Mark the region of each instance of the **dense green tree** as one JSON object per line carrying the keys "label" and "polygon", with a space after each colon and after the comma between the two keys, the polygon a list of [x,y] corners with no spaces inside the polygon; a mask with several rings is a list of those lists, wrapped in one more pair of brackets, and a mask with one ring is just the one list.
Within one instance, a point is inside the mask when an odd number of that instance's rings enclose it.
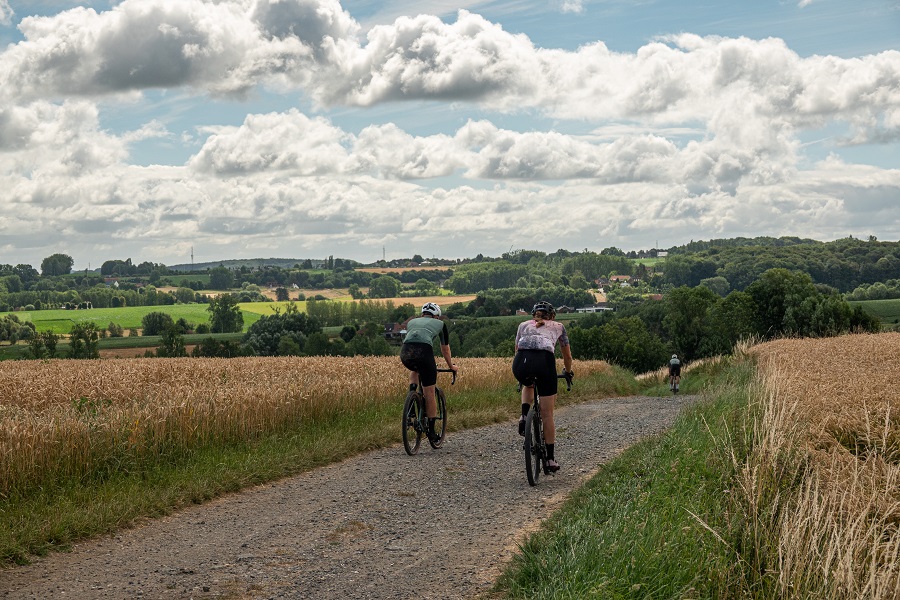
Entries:
{"label": "dense green tree", "polygon": [[21,278],[17,275],[11,274],[6,276],[0,277],[0,293],[15,293],[23,291],[23,284]]}
{"label": "dense green tree", "polygon": [[96,325],[92,322],[74,324],[70,334],[70,346],[69,357],[75,359],[90,359],[99,358],[99,345],[100,333]]}
{"label": "dense green tree", "polygon": [[727,279],[721,276],[717,276],[715,277],[707,278],[700,281],[699,285],[708,288],[720,297],[726,297],[730,290],[730,285]]}
{"label": "dense green tree", "polygon": [[437,289],[434,284],[434,283],[424,278],[421,278],[416,281],[413,289],[417,296],[423,296],[436,295]]}
{"label": "dense green tree", "polygon": [[280,345],[284,343],[289,338],[298,350],[292,354],[298,354],[304,348],[307,337],[322,330],[317,319],[295,310],[283,314],[265,315],[249,327],[242,340],[242,344],[253,354],[263,356],[273,356],[281,354]]}
{"label": "dense green tree", "polygon": [[304,354],[311,356],[316,356],[335,355],[339,354],[327,335],[321,332],[315,332],[308,337],[304,346]]}
{"label": "dense green tree", "polygon": [[348,343],[355,337],[358,327],[351,325],[347,325],[342,328],[340,332],[339,337],[343,340]]}
{"label": "dense green tree", "polygon": [[156,357],[169,358],[182,357],[187,356],[183,336],[179,328],[175,325],[166,328],[161,337],[160,345],[156,351]]}
{"label": "dense green tree", "polygon": [[573,356],[578,359],[598,359],[622,366],[635,372],[653,371],[666,363],[668,351],[663,341],[650,333],[643,322],[638,317],[624,317],[615,319],[603,325],[586,329],[582,327],[573,327],[569,329],[569,338],[571,343]]}
{"label": "dense green tree", "polygon": [[527,275],[526,265],[514,264],[504,261],[490,263],[477,263],[462,266],[454,271],[453,275],[446,281],[445,286],[457,293],[477,293],[485,290],[497,288],[507,288],[515,284],[518,279]]}
{"label": "dense green tree", "polygon": [[756,309],[754,326],[757,334],[765,338],[772,337],[781,334],[799,334],[804,330],[803,320],[811,318],[811,310],[816,306],[812,303],[818,294],[810,276],[805,273],[789,271],[785,269],[776,268],[766,271],[759,279],[748,286],[746,291],[753,299]]}
{"label": "dense green tree", "polygon": [[368,294],[370,298],[394,298],[400,295],[401,284],[399,280],[393,277],[385,275],[372,280],[370,285]]}
{"label": "dense green tree", "polygon": [[197,344],[191,352],[191,357],[227,358],[231,358],[244,355],[244,351],[239,343],[231,340],[218,340],[212,337],[209,337]]}
{"label": "dense green tree", "polygon": [[41,273],[43,277],[65,275],[71,272],[74,261],[72,257],[65,254],[57,253],[43,259],[41,266]]}
{"label": "dense green tree", "polygon": [[59,336],[50,331],[36,333],[29,341],[29,350],[32,358],[37,359],[49,359],[56,358],[57,354],[57,347]]}
{"label": "dense green tree", "polygon": [[174,319],[168,314],[163,312],[155,311],[147,314],[142,318],[142,335],[147,336],[153,336],[162,335],[168,329],[174,326]]}
{"label": "dense green tree", "polygon": [[14,344],[21,340],[29,340],[33,338],[35,334],[35,325],[30,321],[21,321],[15,314],[8,314],[0,318],[0,342],[5,341]]}
{"label": "dense green tree", "polygon": [[243,315],[238,305],[238,299],[235,295],[229,294],[220,294],[210,300],[207,310],[211,313],[210,323],[211,333],[226,333],[239,332],[243,330]]}
{"label": "dense green tree", "polygon": [[674,349],[683,359],[690,361],[704,355],[701,349],[705,339],[710,336],[712,323],[709,317],[710,310],[716,303],[718,299],[717,295],[708,288],[704,287],[691,288],[684,286],[673,290],[665,296],[666,315],[663,324]]}
{"label": "dense green tree", "polygon": [[219,290],[227,290],[232,288],[234,284],[234,277],[232,271],[223,266],[210,269],[210,285],[212,289]]}
{"label": "dense green tree", "polygon": [[183,304],[188,304],[196,301],[196,292],[188,287],[180,287],[175,290],[174,295],[176,302]]}
{"label": "dense green tree", "polygon": [[17,275],[23,283],[25,285],[29,285],[37,281],[40,277],[40,273],[33,267],[27,264],[18,264],[13,269],[13,274]]}

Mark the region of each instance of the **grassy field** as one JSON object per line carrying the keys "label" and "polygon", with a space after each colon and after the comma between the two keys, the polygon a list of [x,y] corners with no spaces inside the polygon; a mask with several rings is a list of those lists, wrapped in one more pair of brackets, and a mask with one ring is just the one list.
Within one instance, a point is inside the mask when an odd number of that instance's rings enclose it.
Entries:
{"label": "grassy field", "polygon": [[887,300],[848,301],[851,306],[860,306],[865,313],[878,317],[884,325],[891,325],[900,323],[900,299],[890,299]]}
{"label": "grassy field", "polygon": [[636,265],[643,264],[648,267],[660,265],[665,263],[666,258],[645,258],[643,259],[630,259],[633,264]]}
{"label": "grassy field", "polygon": [[[173,320],[183,318],[194,324],[208,323],[210,315],[206,304],[175,304],[177,305],[110,308],[100,308],[85,310],[66,310],[62,309],[33,311],[22,311],[1,314],[13,314],[23,321],[30,321],[34,323],[38,331],[51,331],[57,334],[68,334],[75,323],[95,323],[99,329],[106,329],[110,323],[115,323],[126,329],[141,329],[143,317],[152,312],[163,312],[172,316]],[[245,329],[260,318],[261,313],[247,310],[243,303],[240,307],[244,316]],[[256,303],[264,306],[270,303]]]}

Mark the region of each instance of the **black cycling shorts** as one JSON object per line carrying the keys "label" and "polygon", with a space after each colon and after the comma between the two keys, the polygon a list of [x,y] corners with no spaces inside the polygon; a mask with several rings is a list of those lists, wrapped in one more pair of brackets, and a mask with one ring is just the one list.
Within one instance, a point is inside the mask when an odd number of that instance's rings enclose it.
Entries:
{"label": "black cycling shorts", "polygon": [[681,367],[679,366],[677,367],[670,367],[670,376],[680,376],[681,374]]}
{"label": "black cycling shorts", "polygon": [[531,378],[535,380],[538,393],[542,396],[551,396],[558,393],[558,382],[556,370],[556,361],[554,353],[544,350],[519,350],[515,355],[512,367],[513,373],[517,380],[524,385],[528,384]]}
{"label": "black cycling shorts", "polygon": [[418,372],[420,381],[423,386],[428,386],[435,385],[437,380],[437,369],[434,357],[434,350],[432,345],[423,343],[412,342],[402,344],[400,355],[400,359],[403,365],[408,369],[412,371]]}

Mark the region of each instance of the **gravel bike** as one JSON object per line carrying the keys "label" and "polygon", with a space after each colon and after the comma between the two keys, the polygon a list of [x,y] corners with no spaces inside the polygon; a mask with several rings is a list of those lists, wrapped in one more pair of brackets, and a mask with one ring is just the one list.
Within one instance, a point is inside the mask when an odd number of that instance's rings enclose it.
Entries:
{"label": "gravel bike", "polygon": [[[540,397],[533,376],[527,383],[534,388],[534,399],[526,419],[524,448],[525,464],[528,483],[536,487],[541,471],[545,474],[551,474],[547,464],[548,459],[540,408]],[[567,391],[571,391],[572,381],[572,375],[568,371],[556,376],[566,380]]]}
{"label": "gravel bike", "polygon": [[680,375],[670,375],[670,390],[673,395],[677,395],[679,390],[680,380]]}
{"label": "gravel bike", "polygon": [[[427,437],[432,448],[436,449],[441,447],[445,439],[447,416],[445,394],[440,387],[435,386],[435,398],[437,409],[434,431],[436,435],[433,439],[427,436],[428,424],[423,387],[420,381],[416,390],[408,393],[404,404],[402,422],[402,437],[406,453],[411,456],[418,452],[423,436]],[[445,372],[453,373],[451,385],[455,384],[456,374],[452,369],[437,369],[438,373]]]}

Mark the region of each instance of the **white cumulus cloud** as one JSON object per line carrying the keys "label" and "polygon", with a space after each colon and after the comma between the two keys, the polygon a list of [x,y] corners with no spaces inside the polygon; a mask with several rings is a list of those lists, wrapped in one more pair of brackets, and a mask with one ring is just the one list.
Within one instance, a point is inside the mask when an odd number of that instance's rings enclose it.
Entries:
{"label": "white cumulus cloud", "polygon": [[0,0],[0,25],[8,26],[12,23],[12,19],[15,13],[11,7],[8,0]]}

